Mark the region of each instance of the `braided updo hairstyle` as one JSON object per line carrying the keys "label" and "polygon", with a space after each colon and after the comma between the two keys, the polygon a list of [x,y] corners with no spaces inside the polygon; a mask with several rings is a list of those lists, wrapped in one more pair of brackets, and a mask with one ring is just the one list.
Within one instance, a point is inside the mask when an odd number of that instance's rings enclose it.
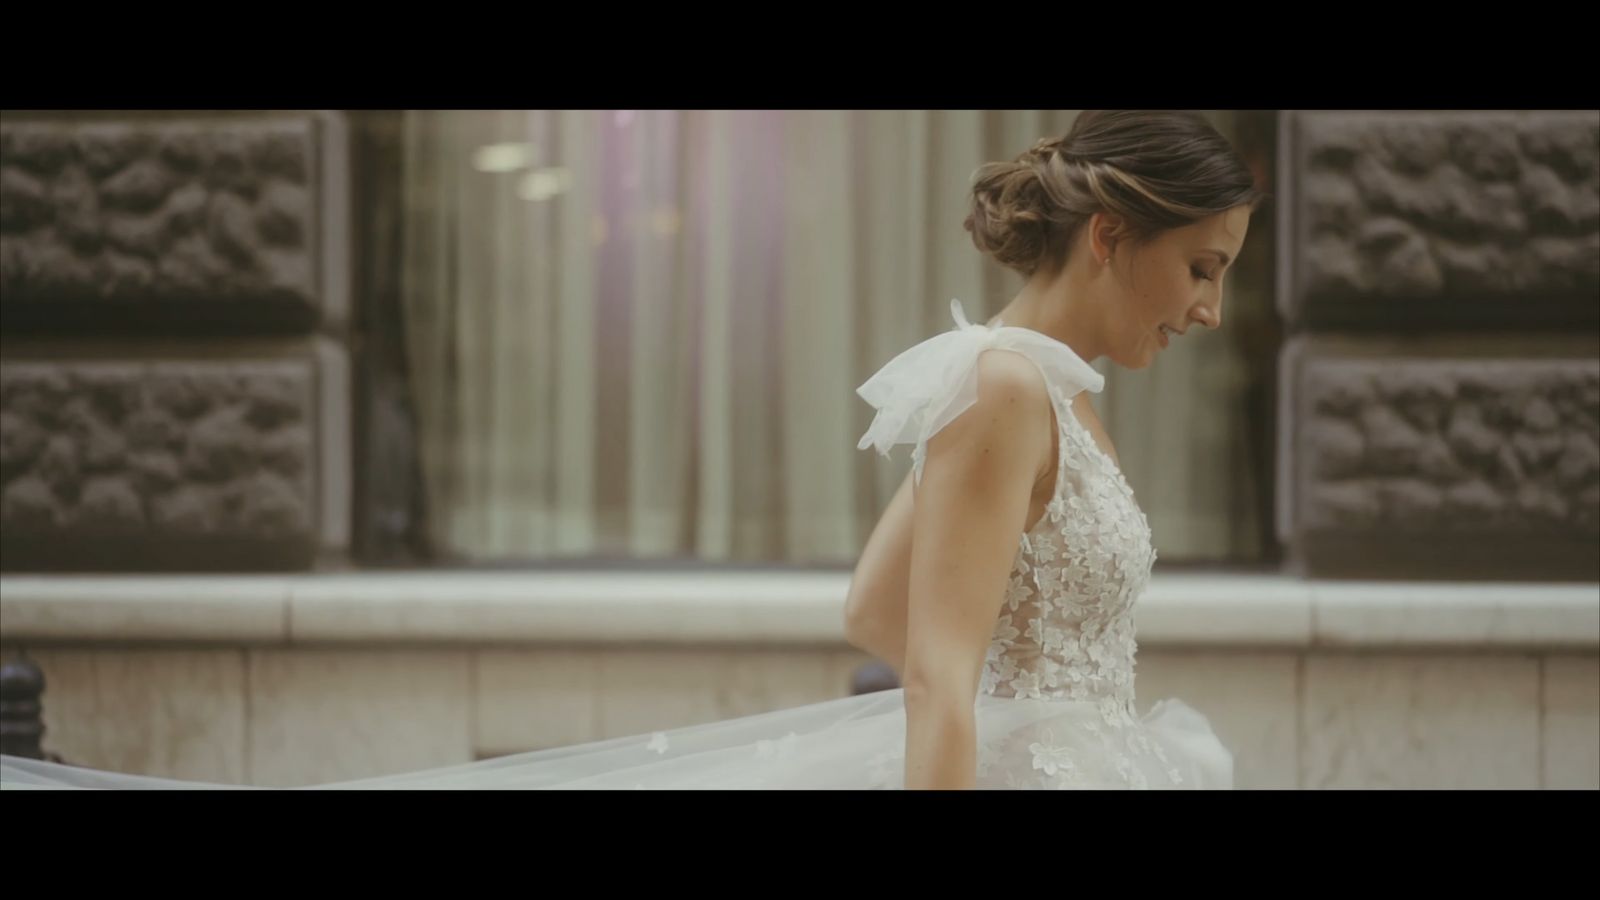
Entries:
{"label": "braided updo hairstyle", "polygon": [[1256,187],[1253,174],[1228,141],[1198,113],[1181,111],[1119,110],[1082,112],[1066,136],[1041,140],[1013,161],[986,163],[974,175],[971,211],[964,223],[978,249],[1027,278],[1042,269],[1051,274],[1063,265],[1077,233],[1096,211],[1119,215],[1124,225],[1122,235],[1137,243],[1239,206],[1255,207],[1266,195]]}

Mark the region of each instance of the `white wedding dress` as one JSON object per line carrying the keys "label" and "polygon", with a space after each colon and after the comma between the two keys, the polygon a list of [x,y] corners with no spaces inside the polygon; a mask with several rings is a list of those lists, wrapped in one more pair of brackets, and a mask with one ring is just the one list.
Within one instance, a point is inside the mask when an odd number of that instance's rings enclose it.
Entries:
{"label": "white wedding dress", "polygon": [[[857,390],[879,412],[858,446],[887,454],[895,444],[911,444],[915,477],[920,479],[927,439],[977,401],[977,357],[988,348],[1019,352],[1038,365],[1059,422],[1059,465],[1054,495],[1036,526],[1021,536],[1002,607],[994,628],[975,703],[978,787],[1004,789],[1231,788],[1233,759],[1201,714],[1178,700],[1163,700],[1141,717],[1134,708],[1135,638],[1132,613],[1156,559],[1148,523],[1123,475],[1071,412],[1071,398],[1082,390],[1101,391],[1105,379],[1063,343],[1026,328],[970,324],[958,300],[951,303],[956,328],[924,341],[897,356]],[[314,787],[426,789],[891,789],[903,787],[905,726],[902,690],[897,689],[729,720],[419,772]],[[95,771],[12,757],[0,757],[0,788],[68,787],[155,788],[227,787]]]}

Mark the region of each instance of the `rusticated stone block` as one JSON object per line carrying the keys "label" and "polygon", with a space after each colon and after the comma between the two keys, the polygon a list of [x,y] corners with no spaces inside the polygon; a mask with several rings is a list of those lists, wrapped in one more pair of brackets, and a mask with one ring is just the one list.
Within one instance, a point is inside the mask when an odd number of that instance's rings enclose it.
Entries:
{"label": "rusticated stone block", "polygon": [[301,567],[309,561],[315,544],[317,455],[314,364],[309,358],[175,361],[25,361],[0,364],[0,516],[6,569]]}
{"label": "rusticated stone block", "polygon": [[318,153],[319,129],[315,117],[257,119],[72,121],[19,119],[0,126],[0,317],[9,334],[22,330],[93,332],[307,331],[327,312],[320,237],[323,182]]}
{"label": "rusticated stone block", "polygon": [[1395,328],[1429,325],[1468,326],[1600,322],[1600,112],[1378,112],[1297,112],[1287,116],[1286,239],[1287,290],[1279,296],[1287,319],[1316,326]]}
{"label": "rusticated stone block", "polygon": [[1437,358],[1346,355],[1319,347],[1300,347],[1298,365],[1291,366],[1294,392],[1292,462],[1293,534],[1307,549],[1339,547],[1356,555],[1342,561],[1360,571],[1370,564],[1415,562],[1419,571],[1460,564],[1485,573],[1500,568],[1584,573],[1595,569],[1600,536],[1600,361],[1593,357],[1549,358]]}

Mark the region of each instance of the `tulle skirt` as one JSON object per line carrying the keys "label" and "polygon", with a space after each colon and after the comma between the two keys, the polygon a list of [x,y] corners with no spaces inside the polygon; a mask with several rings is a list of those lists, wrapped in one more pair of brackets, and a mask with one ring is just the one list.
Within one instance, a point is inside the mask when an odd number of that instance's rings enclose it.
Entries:
{"label": "tulle skirt", "polygon": [[[854,790],[903,788],[905,723],[903,690],[896,689],[716,722],[397,775],[307,786],[311,789],[589,789],[702,790],[729,789]],[[1179,700],[1163,700],[1142,716],[1136,716],[1129,702],[1112,698],[1097,700],[1015,699],[982,695],[975,701],[978,788],[983,789],[1231,789],[1234,761],[1203,715]],[[112,773],[7,756],[0,757],[0,789],[240,789],[235,786]]]}

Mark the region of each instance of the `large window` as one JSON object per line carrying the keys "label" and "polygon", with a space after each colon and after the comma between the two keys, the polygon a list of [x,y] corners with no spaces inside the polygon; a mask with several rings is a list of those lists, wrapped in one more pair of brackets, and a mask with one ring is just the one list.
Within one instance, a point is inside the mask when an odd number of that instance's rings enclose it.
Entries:
{"label": "large window", "polygon": [[[400,349],[412,409],[426,542],[445,560],[500,563],[619,560],[848,566],[909,465],[908,452],[889,460],[855,448],[872,412],[853,390],[896,353],[950,326],[948,300],[959,296],[975,319],[998,311],[1021,281],[981,258],[961,227],[972,170],[986,160],[1014,156],[1040,137],[1066,131],[1074,111],[656,111],[406,111],[395,128],[396,323],[383,327]],[[1271,381],[1278,336],[1271,305],[1271,210],[1258,213],[1226,303],[1225,329],[1182,341],[1145,372],[1105,371],[1108,389],[1094,399],[1152,527],[1162,562],[1246,564],[1271,561]],[[1269,172],[1272,113],[1221,112],[1214,120]]]}

